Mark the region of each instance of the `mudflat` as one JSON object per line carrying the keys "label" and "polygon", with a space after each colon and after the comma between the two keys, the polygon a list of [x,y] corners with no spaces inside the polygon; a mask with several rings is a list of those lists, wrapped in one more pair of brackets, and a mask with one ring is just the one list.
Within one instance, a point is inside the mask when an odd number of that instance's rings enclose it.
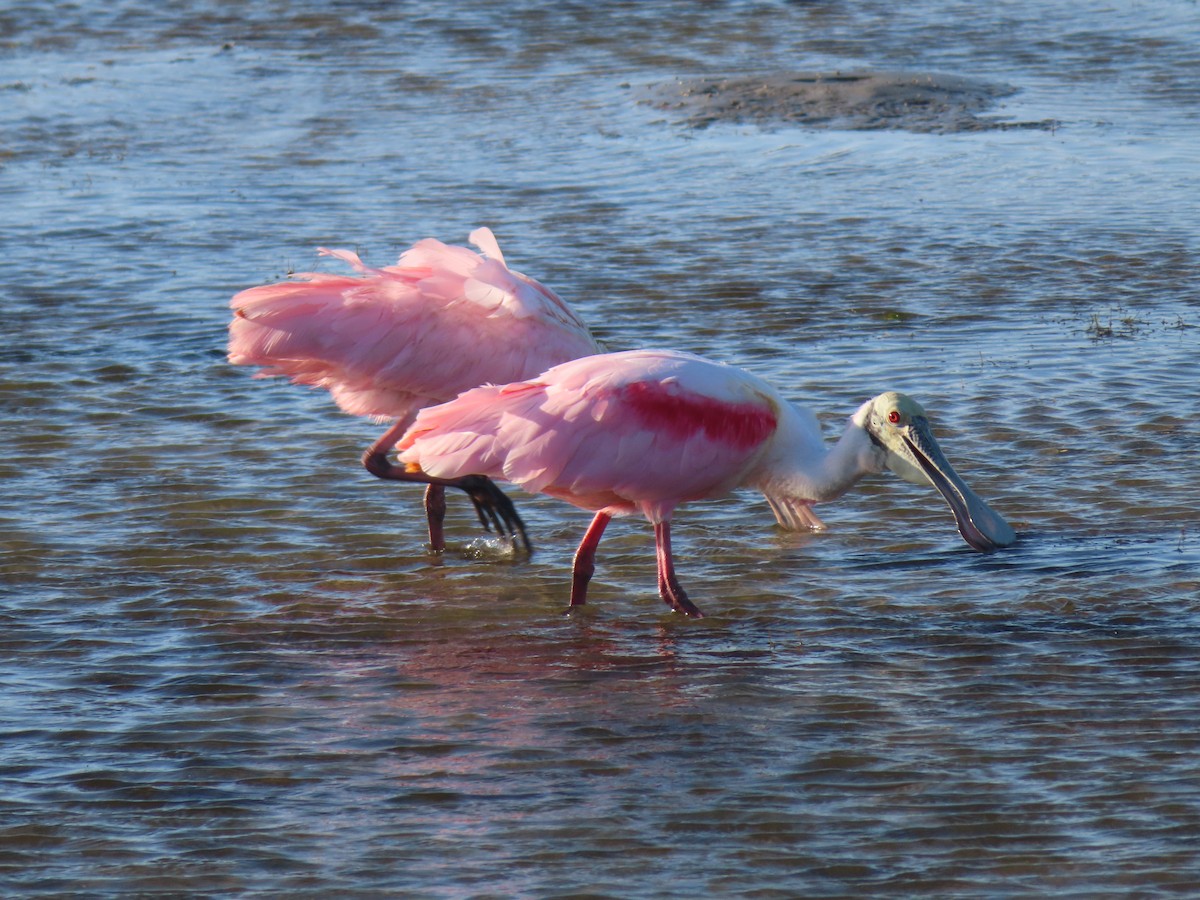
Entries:
{"label": "mudflat", "polygon": [[925,133],[952,133],[1004,129],[1050,129],[1057,123],[1050,121],[1012,121],[995,112],[1003,99],[1018,92],[1010,85],[935,73],[867,71],[797,72],[742,76],[713,76],[647,85],[640,101],[662,111],[680,113],[682,124],[701,129],[716,123],[754,124],[766,127],[791,125],[859,130],[894,129]]}

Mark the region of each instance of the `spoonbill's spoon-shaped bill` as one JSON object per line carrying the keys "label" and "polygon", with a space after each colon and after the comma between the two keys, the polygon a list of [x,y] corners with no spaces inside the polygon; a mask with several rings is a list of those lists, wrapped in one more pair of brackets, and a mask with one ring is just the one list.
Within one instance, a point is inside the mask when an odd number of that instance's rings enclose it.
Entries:
{"label": "spoonbill's spoon-shaped bill", "polygon": [[1010,545],[1016,540],[1016,533],[1006,521],[969,488],[947,460],[934,437],[924,410],[917,402],[899,392],[887,392],[871,400],[867,432],[887,453],[886,464],[894,473],[912,483],[933,485],[948,503],[964,540],[975,549],[986,552]]}

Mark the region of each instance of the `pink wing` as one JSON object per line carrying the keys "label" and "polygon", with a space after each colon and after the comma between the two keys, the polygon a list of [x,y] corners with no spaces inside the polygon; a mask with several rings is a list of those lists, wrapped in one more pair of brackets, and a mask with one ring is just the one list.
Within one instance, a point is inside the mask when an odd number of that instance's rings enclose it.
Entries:
{"label": "pink wing", "polygon": [[507,268],[491,231],[480,227],[470,237],[488,256],[426,238],[406,250],[395,267],[369,268],[351,251],[321,249],[320,253],[344,260],[360,274],[355,277],[306,272],[287,282],[253,288],[237,294],[230,303],[236,314],[230,325],[228,356],[231,363],[262,366],[261,377],[284,375],[296,383],[326,388],[346,413],[403,420],[422,407],[447,400],[462,391],[489,382],[508,382],[530,377],[555,364],[600,351],[586,327],[561,298],[532,279]]}
{"label": "pink wing", "polygon": [[504,478],[530,490],[553,495],[585,508],[623,515],[640,510],[651,522],[665,521],[679,502],[727,494],[747,477],[775,430],[781,402],[772,389],[749,374],[690,355],[665,351],[635,351],[589,357],[557,366],[535,380],[503,386],[477,388],[448,403],[424,410],[400,443],[401,460],[439,478],[475,473]]}

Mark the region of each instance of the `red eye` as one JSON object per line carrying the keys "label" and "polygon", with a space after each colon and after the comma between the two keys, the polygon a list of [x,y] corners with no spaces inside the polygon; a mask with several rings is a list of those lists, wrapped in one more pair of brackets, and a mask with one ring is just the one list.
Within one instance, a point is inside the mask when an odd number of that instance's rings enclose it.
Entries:
{"label": "red eye", "polygon": [[890,423],[895,424],[899,423],[901,419],[901,414],[896,410],[891,410],[888,415],[888,419]]}

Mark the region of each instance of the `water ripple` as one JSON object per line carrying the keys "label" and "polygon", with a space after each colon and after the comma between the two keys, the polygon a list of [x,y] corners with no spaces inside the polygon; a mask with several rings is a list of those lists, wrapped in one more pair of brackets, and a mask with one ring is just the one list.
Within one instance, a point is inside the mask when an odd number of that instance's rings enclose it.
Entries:
{"label": "water ripple", "polygon": [[[1009,4],[964,15],[940,2],[815,4],[556,5],[514,1],[442,11],[408,4],[329,10],[301,1],[256,8],[16,4],[1,16],[0,116],[6,279],[0,309],[10,339],[0,348],[0,645],[5,651],[0,863],[13,896],[163,894],[410,896],[1182,896],[1196,883],[1198,571],[1196,222],[1195,9],[1169,0],[1081,13],[1076,3]],[[783,534],[753,494],[684,506],[673,535],[682,579],[710,617],[680,622],[656,597],[652,536],[644,522],[615,522],[606,536],[588,608],[564,616],[572,552],[588,516],[547,498],[514,494],[539,546],[527,560],[481,538],[466,502],[452,496],[445,555],[427,553],[418,491],[374,481],[357,463],[378,427],[340,415],[323,394],[251,379],[222,358],[230,294],[321,265],[315,246],[345,246],[382,260],[427,234],[458,243],[481,223],[496,229],[511,264],[561,291],[613,349],[667,344],[748,366],[815,410],[831,436],[868,395],[899,388],[920,399],[954,465],[1021,533],[1012,550],[984,556],[965,547],[933,492],[880,477],[823,511],[827,533]],[[1018,87],[996,112],[1013,121],[1059,121],[1053,130],[940,135],[726,125],[695,132],[636,102],[639,85],[690,77],[913,68]]]}

